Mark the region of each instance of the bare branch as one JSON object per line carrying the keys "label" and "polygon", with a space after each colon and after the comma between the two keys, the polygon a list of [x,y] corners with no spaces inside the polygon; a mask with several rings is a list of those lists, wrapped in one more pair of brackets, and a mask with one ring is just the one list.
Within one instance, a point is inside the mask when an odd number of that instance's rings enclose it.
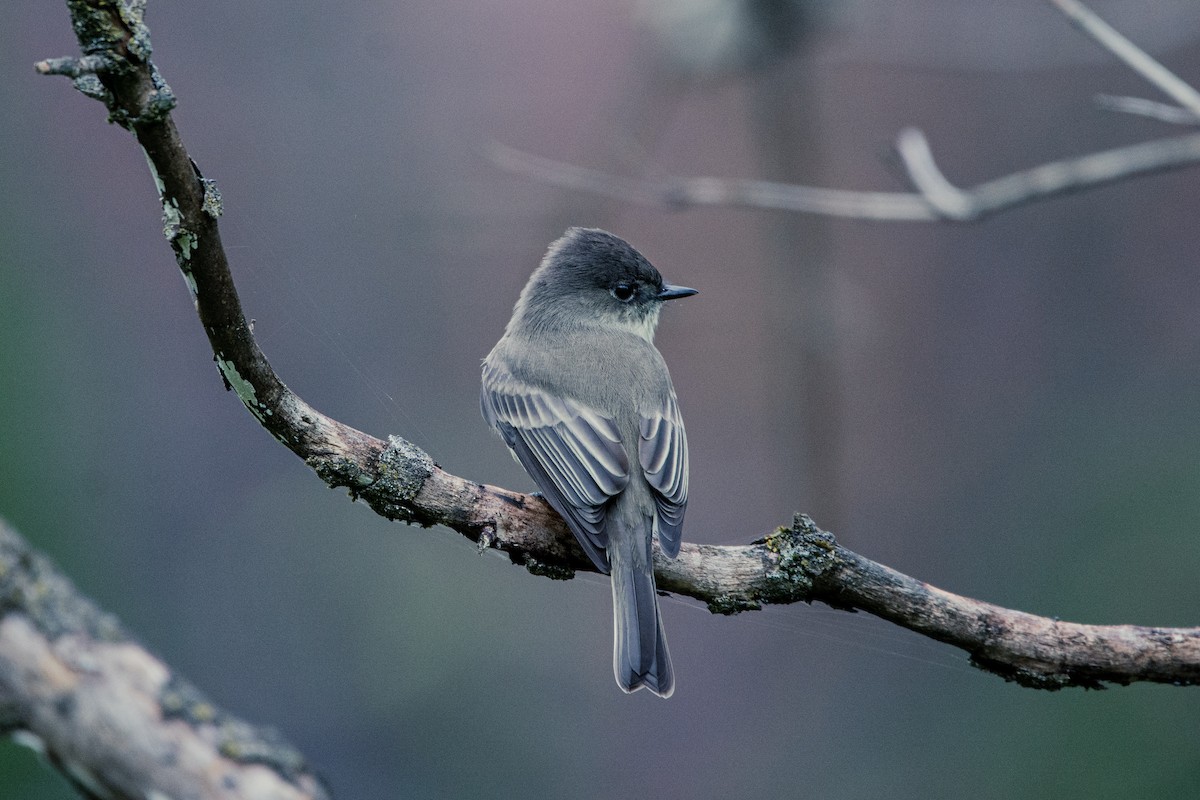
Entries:
{"label": "bare branch", "polygon": [[328,794],[301,757],[272,731],[256,728],[221,711],[159,659],[131,640],[112,616],[98,609],[43,557],[32,551],[17,533],[0,520],[0,731],[38,750],[88,797],[136,800],[153,797],[294,800],[326,798]]}
{"label": "bare branch", "polygon": [[911,182],[920,194],[941,218],[961,221],[978,218],[978,205],[969,192],[961,190],[951,184],[937,167],[927,140],[922,132],[915,128],[906,128],[898,134],[895,147],[906,169]]}
{"label": "bare branch", "polygon": [[74,78],[89,74],[94,74],[110,67],[111,66],[103,56],[94,55],[79,57],[65,57],[48,59],[35,63],[34,68],[39,74],[48,75],[63,75]]}
{"label": "bare branch", "polygon": [[[561,187],[585,191],[631,202],[677,209],[700,205],[742,206],[777,209],[861,219],[900,221],[974,221],[1024,204],[1149,173],[1200,163],[1200,139],[1191,136],[1153,141],[1045,164],[964,189],[952,185],[937,166],[925,135],[914,127],[899,132],[895,146],[917,193],[861,192],[737,179],[671,177],[655,180],[620,177],[528,154],[502,145],[492,145],[489,156],[501,168]],[[1138,114],[1178,124],[1200,124],[1200,94],[1086,8],[1079,0],[1051,0],[1069,19],[1183,107],[1132,98],[1101,96],[1096,101],[1104,109]]]}
{"label": "bare branch", "polygon": [[918,193],[859,192],[745,180],[724,180],[717,178],[666,178],[654,180],[620,177],[540,157],[499,145],[492,147],[491,156],[500,167],[562,187],[587,191],[636,203],[669,208],[685,208],[698,205],[746,206],[798,211],[861,219],[899,221],[972,221],[1025,204],[1137,176],[1200,163],[1200,134],[1156,140],[1041,165],[962,190],[952,185],[936,165],[924,134],[910,127],[900,132],[895,146]]}
{"label": "bare branch", "polygon": [[1184,165],[1200,163],[1200,133],[1151,141],[1049,163],[983,183],[966,190],[958,189],[948,182],[935,164],[927,140],[919,130],[910,127],[898,135],[897,149],[912,181],[925,200],[944,218],[957,221],[971,221],[1030,202]]}
{"label": "bare branch", "polygon": [[565,188],[581,190],[630,202],[680,209],[696,206],[737,206],[778,209],[860,219],[901,221],[939,219],[924,199],[912,193],[882,192],[860,192],[741,179],[728,180],[710,177],[681,178],[671,177],[655,180],[621,177],[529,154],[501,144],[493,144],[489,149],[490,158],[501,168]]}
{"label": "bare branch", "polygon": [[[594,569],[560,519],[542,499],[467,480],[444,472],[423,450],[396,436],[385,443],[319,413],[290,391],[271,370],[247,326],[216,230],[216,220],[203,203],[211,187],[196,175],[166,112],[150,115],[142,106],[156,83],[151,64],[137,60],[130,75],[99,75],[111,95],[109,115],[128,120],[163,183],[164,210],[175,220],[167,229],[179,265],[192,288],[200,315],[224,378],[259,422],[330,485],[344,487],[388,519],[449,527],[487,548],[499,549],[534,573],[565,579],[579,570]],[[659,588],[698,599],[716,613],[735,613],[771,604],[819,601],[840,609],[860,609],[968,651],[977,666],[1028,686],[1050,688],[1144,681],[1190,684],[1200,681],[1200,630],[1080,625],[1037,617],[951,594],[879,565],[844,548],[802,516],[790,527],[745,546],[684,545],[676,561],[655,556]],[[1023,179],[1036,190],[1052,180]],[[109,7],[105,0],[89,0],[95,7]],[[71,10],[88,7],[75,0]],[[109,47],[121,47],[120,36]]]}
{"label": "bare branch", "polygon": [[1178,106],[1142,98],[1099,94],[1094,99],[1096,106],[1101,110],[1139,115],[1167,123],[1194,126],[1200,124],[1200,115]]}
{"label": "bare branch", "polygon": [[1115,55],[1128,66],[1183,107],[1196,115],[1200,115],[1200,94],[1193,88],[1108,24],[1078,0],[1050,0],[1073,24]]}

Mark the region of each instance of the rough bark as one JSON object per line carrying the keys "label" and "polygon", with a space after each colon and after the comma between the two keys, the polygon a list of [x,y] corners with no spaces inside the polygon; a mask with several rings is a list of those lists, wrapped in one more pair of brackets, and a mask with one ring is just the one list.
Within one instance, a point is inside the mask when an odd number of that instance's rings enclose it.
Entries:
{"label": "rough bark", "polygon": [[195,688],[127,635],[115,618],[96,607],[44,558],[31,550],[15,531],[0,520],[0,731],[39,751],[86,796],[111,800],[158,798],[201,798],[208,800],[316,800],[329,796],[298,753],[269,729],[255,727],[218,709]]}

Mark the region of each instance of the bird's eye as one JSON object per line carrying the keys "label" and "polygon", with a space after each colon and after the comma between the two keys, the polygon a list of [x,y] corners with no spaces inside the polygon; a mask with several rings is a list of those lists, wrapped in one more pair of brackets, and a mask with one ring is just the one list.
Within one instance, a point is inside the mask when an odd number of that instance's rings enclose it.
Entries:
{"label": "bird's eye", "polygon": [[615,298],[622,302],[627,302],[632,299],[635,293],[635,288],[631,283],[621,282],[612,289],[612,293]]}

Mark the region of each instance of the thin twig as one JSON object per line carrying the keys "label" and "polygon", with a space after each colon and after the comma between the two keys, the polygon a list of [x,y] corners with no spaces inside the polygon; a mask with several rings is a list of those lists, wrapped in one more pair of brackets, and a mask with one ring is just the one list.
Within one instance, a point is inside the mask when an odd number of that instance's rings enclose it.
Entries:
{"label": "thin twig", "polygon": [[[861,219],[901,221],[973,221],[1023,204],[1132,177],[1200,163],[1200,141],[1191,136],[1159,140],[1052,162],[964,189],[954,186],[938,168],[925,136],[915,127],[899,132],[895,146],[918,193],[862,192],[739,179],[669,177],[656,180],[622,177],[536,156],[499,144],[491,145],[489,156],[501,168],[555,185],[638,203],[676,209],[711,205],[767,208]],[[1051,0],[1069,19],[1183,107],[1136,99],[1101,96],[1097,101],[1102,107],[1181,124],[1200,124],[1200,94],[1076,0]]]}
{"label": "thin twig", "polygon": [[965,190],[956,188],[946,180],[936,165],[926,139],[918,129],[907,129],[898,136],[897,149],[915,186],[930,205],[946,218],[957,221],[971,221],[1036,200],[1099,186],[1132,177],[1200,163],[1200,133],[1141,143],[1048,163],[985,182]]}
{"label": "thin twig", "polygon": [[1191,126],[1200,125],[1200,115],[1177,105],[1135,97],[1099,94],[1094,97],[1095,104],[1100,110],[1138,115],[1166,123]]}
{"label": "thin twig", "polygon": [[622,177],[534,155],[494,142],[487,150],[491,160],[503,169],[528,176],[549,184],[642,204],[684,209],[695,206],[738,206],[786,210],[860,219],[903,221],[933,220],[938,218],[922,198],[911,193],[883,192],[860,192],[785,184],[745,179],[724,179],[709,177],[678,178],[670,177],[657,180]]}
{"label": "thin twig", "polygon": [[1112,27],[1078,0],[1050,0],[1075,26],[1091,37],[1181,106],[1200,116],[1200,93]]}
{"label": "thin twig", "polygon": [[108,67],[109,62],[104,56],[96,55],[88,55],[80,57],[65,57],[48,59],[35,63],[34,67],[36,72],[45,75],[63,75],[74,78],[89,74],[94,74]]}
{"label": "thin twig", "polygon": [[498,144],[489,151],[495,163],[503,168],[557,186],[609,196],[629,202],[672,209],[709,205],[742,206],[788,210],[870,220],[903,221],[974,221],[1025,204],[1137,176],[1200,163],[1200,134],[1157,140],[1043,164],[962,190],[949,182],[936,165],[925,136],[916,128],[907,128],[897,136],[896,149],[918,193],[860,192],[736,179],[728,180],[710,177],[645,179],[622,177],[537,156]]}

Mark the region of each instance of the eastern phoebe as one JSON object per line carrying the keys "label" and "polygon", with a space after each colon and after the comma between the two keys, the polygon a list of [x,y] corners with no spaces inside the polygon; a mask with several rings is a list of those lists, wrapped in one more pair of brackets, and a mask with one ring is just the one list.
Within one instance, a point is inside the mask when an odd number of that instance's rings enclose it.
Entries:
{"label": "eastern phoebe", "polygon": [[551,246],[519,297],[504,334],[483,363],[481,403],[484,418],[500,435],[601,572],[611,574],[614,609],[614,671],[617,683],[627,693],[645,686],[663,698],[673,693],[674,678],[657,604],[651,541],[656,532],[662,551],[672,559],[678,554],[688,487],[688,462],[685,430],[668,370],[652,341],[663,301],[695,295],[697,290],[665,284],[659,272],[626,241],[599,229],[571,228]]}

